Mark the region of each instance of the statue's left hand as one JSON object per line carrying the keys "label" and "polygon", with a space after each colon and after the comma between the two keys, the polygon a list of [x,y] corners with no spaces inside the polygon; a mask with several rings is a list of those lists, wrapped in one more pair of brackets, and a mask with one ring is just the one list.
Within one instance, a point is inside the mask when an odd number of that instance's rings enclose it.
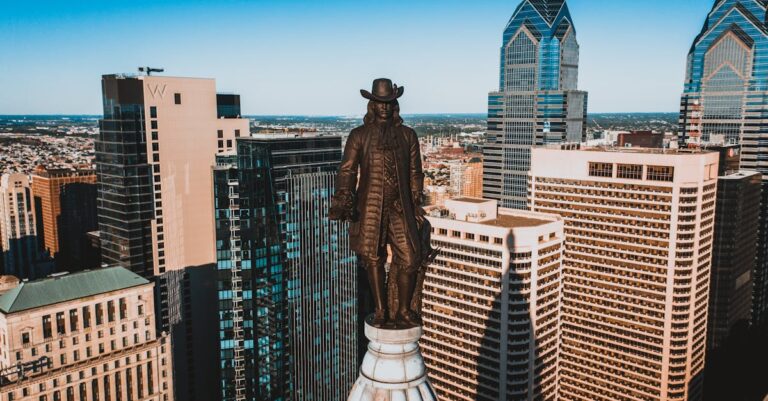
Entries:
{"label": "statue's left hand", "polygon": [[426,212],[424,210],[421,206],[415,206],[414,211],[414,216],[418,226],[420,230],[423,225],[424,225]]}

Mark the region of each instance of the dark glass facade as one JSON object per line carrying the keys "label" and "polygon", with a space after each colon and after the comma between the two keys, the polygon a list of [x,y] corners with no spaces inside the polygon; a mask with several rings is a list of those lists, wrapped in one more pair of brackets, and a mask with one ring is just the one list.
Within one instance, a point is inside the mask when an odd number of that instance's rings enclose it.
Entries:
{"label": "dark glass facade", "polygon": [[89,183],[70,183],[63,186],[60,194],[61,212],[57,219],[58,235],[60,248],[56,263],[71,272],[82,269],[90,269],[99,267],[101,259],[98,249],[92,245],[86,233],[98,230],[98,225],[96,209],[97,197],[97,186]]}
{"label": "dark glass facade", "polygon": [[686,146],[688,142],[721,142],[741,144],[741,168],[761,172],[764,178],[762,189],[763,203],[761,214],[757,262],[754,270],[753,321],[760,324],[768,321],[768,156],[765,150],[768,145],[768,29],[766,25],[767,5],[762,1],[717,0],[708,15],[700,34],[696,37],[688,54],[685,87],[681,102],[679,145]]}
{"label": "dark glass facade", "polygon": [[485,198],[498,200],[501,206],[518,209],[527,209],[527,178],[530,167],[530,148],[537,145],[566,142],[581,142],[585,139],[586,125],[587,93],[577,90],[578,76],[579,48],[573,23],[567,6],[564,1],[533,1],[525,0],[516,8],[504,31],[500,57],[500,91],[489,93],[487,142],[484,147],[483,194]]}
{"label": "dark glass facade", "polygon": [[349,248],[348,224],[329,220],[328,215],[337,175],[336,171],[322,171],[313,173],[291,174],[287,179],[288,206],[287,211],[287,256],[289,271],[289,295],[291,312],[292,350],[292,375],[295,384],[294,399],[307,400],[344,400],[357,378],[358,324],[357,278],[356,258]]}
{"label": "dark glass facade", "polygon": [[95,159],[98,187],[97,211],[101,242],[102,261],[107,264],[121,266],[145,277],[153,276],[153,262],[151,228],[151,220],[154,215],[151,167],[147,159],[143,84],[141,80],[117,75],[104,75],[102,79],[103,107],[104,118],[99,121],[100,132],[95,143]]}
{"label": "dark glass facade", "polygon": [[750,171],[735,171],[721,176],[718,181],[717,203],[715,217],[715,226],[713,246],[708,318],[707,343],[710,350],[724,344],[731,331],[738,323],[750,320],[753,271],[757,247],[757,234],[760,206],[761,174]]}
{"label": "dark glass facade", "polygon": [[341,146],[339,137],[292,138],[284,137],[238,138],[236,155],[217,156],[217,166],[214,171],[214,185],[218,286],[221,384],[222,400],[291,400],[296,389],[292,360],[292,312],[291,301],[299,282],[291,270],[291,260],[298,260],[293,250],[300,235],[288,215],[292,202],[290,191],[293,178],[302,174],[335,172],[341,157]]}
{"label": "dark glass facade", "polygon": [[240,118],[241,114],[240,101],[240,95],[234,94],[217,94],[217,118]]}

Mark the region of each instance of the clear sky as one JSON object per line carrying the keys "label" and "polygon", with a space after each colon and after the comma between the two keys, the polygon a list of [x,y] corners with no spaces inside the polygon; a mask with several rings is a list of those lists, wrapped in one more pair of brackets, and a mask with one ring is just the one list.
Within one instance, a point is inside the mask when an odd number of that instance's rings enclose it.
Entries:
{"label": "clear sky", "polygon": [[[401,103],[404,113],[485,113],[488,91],[498,89],[499,49],[504,28],[520,0],[444,0],[378,1],[354,0],[194,1],[186,0],[74,1],[0,0],[0,114],[101,114],[100,75],[109,73],[134,72],[140,64],[166,68],[166,75],[216,78],[219,91],[241,93],[244,114],[358,115],[365,106],[358,89],[370,88],[371,79],[386,75],[407,88]],[[579,88],[589,92],[589,112],[677,112],[683,84],[686,54],[715,0],[568,0],[581,48]]]}

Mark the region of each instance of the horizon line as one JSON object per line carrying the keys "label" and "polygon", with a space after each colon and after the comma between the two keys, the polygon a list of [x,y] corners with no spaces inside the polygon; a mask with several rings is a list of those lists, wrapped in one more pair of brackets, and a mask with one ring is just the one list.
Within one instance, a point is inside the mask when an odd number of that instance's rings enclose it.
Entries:
{"label": "horizon line", "polygon": [[[352,115],[336,114],[243,114],[241,118],[252,117],[339,117],[343,118],[362,117],[363,114]],[[104,114],[73,114],[51,113],[36,113],[32,114],[0,114],[0,118],[11,117],[54,117],[58,116],[67,117],[92,117],[101,116]],[[613,112],[588,112],[586,116],[601,114],[679,114],[679,111],[621,111]],[[433,113],[410,113],[402,114],[402,116],[456,115],[487,115],[487,112],[435,112]]]}

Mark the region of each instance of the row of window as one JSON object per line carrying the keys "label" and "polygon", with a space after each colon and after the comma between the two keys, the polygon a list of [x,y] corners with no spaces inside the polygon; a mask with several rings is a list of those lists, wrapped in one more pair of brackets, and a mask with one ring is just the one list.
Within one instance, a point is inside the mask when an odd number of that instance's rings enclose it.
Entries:
{"label": "row of window", "polygon": [[[106,317],[104,311],[104,303],[99,303],[95,304],[93,310],[93,316],[91,312],[91,306],[85,306],[80,309],[70,309],[68,313],[69,317],[69,332],[73,332],[91,327],[92,323],[92,316],[95,320],[95,325],[103,325],[105,317],[107,322],[114,322],[116,319],[123,320],[128,318],[127,303],[125,298],[120,298],[118,302],[119,311],[116,307],[114,299],[106,302]],[[55,314],[55,327],[57,335],[63,335],[67,333],[67,326],[65,318],[65,312],[59,312]],[[43,335],[45,339],[53,338],[53,328],[52,315],[43,315],[42,320]],[[31,340],[30,332],[25,332],[21,334],[23,346],[29,344]],[[139,304],[137,307],[137,312],[139,316],[144,316],[144,305]]]}
{"label": "row of window", "polygon": [[597,177],[616,178],[639,180],[643,180],[643,170],[646,169],[645,179],[651,181],[671,182],[674,181],[674,166],[656,166],[650,165],[646,166],[631,164],[619,164],[600,162],[589,162],[589,176]]}

